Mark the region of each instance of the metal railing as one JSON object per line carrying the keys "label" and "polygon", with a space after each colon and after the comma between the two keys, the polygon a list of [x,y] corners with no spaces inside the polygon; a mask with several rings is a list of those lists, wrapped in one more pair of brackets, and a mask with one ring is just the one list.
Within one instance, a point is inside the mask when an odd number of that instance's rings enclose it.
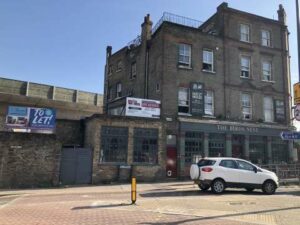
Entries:
{"label": "metal railing", "polygon": [[141,36],[140,35],[138,36],[133,40],[129,42],[128,41],[127,47],[130,48],[139,46],[141,43]]}
{"label": "metal railing", "polygon": [[200,25],[204,23],[203,22],[193,19],[192,19],[185,17],[181,16],[166,12],[164,12],[162,17],[160,19],[152,29],[152,34],[154,34],[164,21],[173,23],[186,26],[195,28],[199,28]]}
{"label": "metal railing", "polygon": [[261,167],[268,170],[275,172],[280,180],[285,179],[289,179],[300,178],[300,164],[298,163],[294,164],[276,164],[262,165]]}

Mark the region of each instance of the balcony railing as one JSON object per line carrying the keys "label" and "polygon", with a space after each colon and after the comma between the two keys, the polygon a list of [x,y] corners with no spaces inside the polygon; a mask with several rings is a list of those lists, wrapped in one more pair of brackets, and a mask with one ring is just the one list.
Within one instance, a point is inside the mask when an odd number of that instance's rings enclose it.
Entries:
{"label": "balcony railing", "polygon": [[164,21],[169,22],[185,26],[189,27],[198,28],[203,22],[185,17],[181,16],[166,12],[164,12],[163,15],[153,28],[152,30],[152,34],[154,34]]}

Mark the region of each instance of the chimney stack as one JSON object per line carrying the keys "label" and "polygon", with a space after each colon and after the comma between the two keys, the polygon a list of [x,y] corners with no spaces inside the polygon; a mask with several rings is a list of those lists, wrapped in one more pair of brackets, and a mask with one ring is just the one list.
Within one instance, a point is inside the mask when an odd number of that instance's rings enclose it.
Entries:
{"label": "chimney stack", "polygon": [[286,13],[284,9],[282,4],[279,5],[279,10],[277,11],[278,15],[278,21],[286,25],[286,21],[287,23],[286,19],[287,19]]}

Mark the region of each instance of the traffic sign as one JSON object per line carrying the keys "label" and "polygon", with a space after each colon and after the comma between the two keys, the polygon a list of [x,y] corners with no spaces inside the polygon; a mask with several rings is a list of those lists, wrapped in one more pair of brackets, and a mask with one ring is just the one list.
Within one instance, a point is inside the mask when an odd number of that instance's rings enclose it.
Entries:
{"label": "traffic sign", "polygon": [[295,140],[300,139],[300,132],[281,132],[280,137],[281,135],[282,140]]}

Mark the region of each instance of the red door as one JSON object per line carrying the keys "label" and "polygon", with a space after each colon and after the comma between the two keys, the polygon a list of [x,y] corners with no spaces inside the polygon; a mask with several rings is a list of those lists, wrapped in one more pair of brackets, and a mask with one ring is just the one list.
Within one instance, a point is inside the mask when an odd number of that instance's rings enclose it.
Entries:
{"label": "red door", "polygon": [[167,177],[172,178],[176,178],[177,176],[177,151],[176,147],[167,147],[167,154],[166,169],[166,173]]}

